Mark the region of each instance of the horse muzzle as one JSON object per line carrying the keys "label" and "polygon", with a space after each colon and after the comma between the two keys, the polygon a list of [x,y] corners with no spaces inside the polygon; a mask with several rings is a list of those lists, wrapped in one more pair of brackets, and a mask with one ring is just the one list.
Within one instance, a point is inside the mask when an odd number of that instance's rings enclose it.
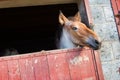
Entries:
{"label": "horse muzzle", "polygon": [[93,49],[96,50],[100,49],[101,45],[101,42],[100,42],[92,37],[89,37],[86,41],[87,45]]}

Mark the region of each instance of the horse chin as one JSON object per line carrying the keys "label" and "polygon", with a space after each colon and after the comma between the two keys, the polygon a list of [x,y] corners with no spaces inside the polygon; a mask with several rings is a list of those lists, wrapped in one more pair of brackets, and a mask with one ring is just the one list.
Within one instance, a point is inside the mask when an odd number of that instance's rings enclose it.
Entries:
{"label": "horse chin", "polygon": [[79,43],[79,41],[75,39],[71,38],[73,39],[71,40],[74,45],[79,46],[80,46]]}
{"label": "horse chin", "polygon": [[78,45],[80,44],[76,45],[78,48],[90,49],[90,48],[94,50],[98,50],[102,47],[100,46],[96,46],[84,45]]}
{"label": "horse chin", "polygon": [[77,43],[74,43],[74,45],[78,48],[82,48],[85,47]]}
{"label": "horse chin", "polygon": [[88,46],[94,50],[99,50],[100,48],[100,46],[94,46],[96,47],[92,46]]}

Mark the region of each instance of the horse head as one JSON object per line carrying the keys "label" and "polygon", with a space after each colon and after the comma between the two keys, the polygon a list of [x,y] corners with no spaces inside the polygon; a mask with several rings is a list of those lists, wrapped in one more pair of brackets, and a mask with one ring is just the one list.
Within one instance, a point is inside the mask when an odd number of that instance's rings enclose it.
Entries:
{"label": "horse head", "polygon": [[[69,37],[68,37],[72,44],[74,44],[74,46],[89,47],[95,50],[98,50],[100,48],[101,44],[101,42],[100,42],[98,37],[96,33],[92,30],[88,28],[85,24],[81,22],[81,17],[79,12],[75,14],[76,15],[72,17],[68,17],[68,18],[64,16],[64,15],[60,10],[59,18],[59,22],[62,26],[65,31],[69,34]],[[63,41],[61,41],[65,43],[62,44],[64,44],[66,43]]]}

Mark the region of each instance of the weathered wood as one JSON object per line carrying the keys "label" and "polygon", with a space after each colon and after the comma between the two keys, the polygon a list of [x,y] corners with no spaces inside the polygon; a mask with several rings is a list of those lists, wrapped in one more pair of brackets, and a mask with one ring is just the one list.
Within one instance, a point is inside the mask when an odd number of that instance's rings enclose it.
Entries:
{"label": "weathered wood", "polygon": [[1,62],[0,63],[0,80],[8,80],[8,71],[7,62],[5,61]]}
{"label": "weathered wood", "polygon": [[38,57],[34,57],[33,60],[33,64],[35,76],[36,78],[34,79],[39,80],[50,80],[49,71],[48,62],[46,56],[42,56]]}
{"label": "weathered wood", "polygon": [[32,63],[32,58],[28,58],[24,59],[20,59],[19,61],[20,67],[21,76],[21,80],[35,80],[34,72],[33,68],[34,70]]}
{"label": "weathered wood", "polygon": [[[115,16],[116,15],[117,15],[120,10],[120,0],[111,0],[112,8]],[[117,26],[118,33],[120,36],[120,25],[119,21],[120,21],[118,17],[115,17],[116,22]]]}
{"label": "weathered wood", "polygon": [[80,66],[82,75],[82,79],[86,79],[90,80],[88,79],[97,80],[96,78],[95,69],[94,71],[95,67],[93,62],[94,62],[92,59],[92,54],[94,53],[91,53],[91,50],[83,50],[81,55],[79,55],[83,58],[82,59],[81,65],[83,66]]}
{"label": "weathered wood", "polygon": [[72,79],[73,80],[81,80],[86,79],[87,80],[88,79],[97,80],[96,77],[93,63],[92,59],[91,50],[86,50],[88,51],[80,50],[82,51],[68,53],[67,56],[68,64],[69,62],[70,71]]}
{"label": "weathered wood", "polygon": [[65,54],[67,53],[65,53],[61,54],[51,55],[47,56],[48,57],[49,71],[50,69],[49,73],[50,71],[50,76],[51,80],[71,80],[70,77],[69,69],[68,64],[67,65]]}
{"label": "weathered wood", "polygon": [[21,80],[21,74],[20,73],[18,60],[11,60],[13,61],[8,61],[8,70],[9,80]]}
{"label": "weathered wood", "polygon": [[79,57],[81,57],[79,55],[81,54],[80,51],[76,52],[77,51],[71,51],[73,52],[68,52],[66,55],[66,59],[69,65],[71,78],[73,80],[82,80],[80,68],[81,64]]}
{"label": "weathered wood", "polygon": [[99,51],[94,51],[94,55],[96,56],[93,57],[93,61],[96,63],[94,64],[96,68],[95,73],[96,71],[97,79],[100,80],[104,80],[104,74],[103,76],[102,65],[101,67],[102,63],[101,65],[100,53],[97,52]]}
{"label": "weathered wood", "polygon": [[120,12],[120,0],[116,0],[117,7]]}
{"label": "weathered wood", "polygon": [[[37,52],[29,54],[20,55],[5,57],[1,57],[0,60],[0,80],[104,80],[101,65],[99,55],[98,53],[88,49],[79,49],[75,48],[77,49],[71,49],[55,50],[47,51]],[[95,56],[92,55],[95,54]]]}

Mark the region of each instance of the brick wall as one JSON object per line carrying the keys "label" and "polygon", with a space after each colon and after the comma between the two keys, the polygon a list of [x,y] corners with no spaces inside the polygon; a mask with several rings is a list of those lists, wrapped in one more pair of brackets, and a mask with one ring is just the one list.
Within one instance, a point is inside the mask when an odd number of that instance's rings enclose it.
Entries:
{"label": "brick wall", "polygon": [[111,5],[110,0],[89,0],[90,7],[93,19],[93,22],[95,26],[94,27],[94,31],[97,32],[97,33],[101,39],[102,40],[103,40],[101,49],[99,50],[101,59],[103,72],[105,80],[120,80],[120,71],[119,73],[120,65],[120,43],[118,38],[118,34],[115,21],[114,18],[114,17]]}

